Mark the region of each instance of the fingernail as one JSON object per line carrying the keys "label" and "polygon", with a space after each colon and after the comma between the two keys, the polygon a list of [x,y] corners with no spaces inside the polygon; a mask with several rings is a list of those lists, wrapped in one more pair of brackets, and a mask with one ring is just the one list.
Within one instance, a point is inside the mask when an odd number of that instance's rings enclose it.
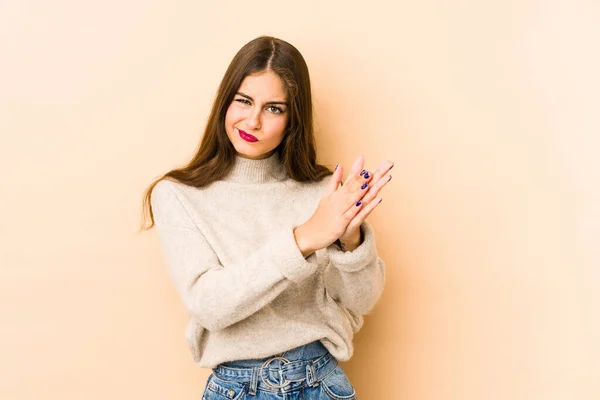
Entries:
{"label": "fingernail", "polygon": [[367,179],[371,176],[368,174],[368,172],[364,174],[364,178]]}
{"label": "fingernail", "polygon": [[379,202],[380,204],[382,202],[383,198],[381,198]]}
{"label": "fingernail", "polygon": [[356,203],[356,207],[357,207],[361,205],[361,201],[360,200]]}
{"label": "fingernail", "polygon": [[362,170],[360,174],[360,176],[363,176],[366,172],[366,170]]}
{"label": "fingernail", "polygon": [[339,164],[337,165],[336,166],[334,170],[335,172],[339,166]]}
{"label": "fingernail", "polygon": [[392,174],[391,176],[390,174],[388,182],[389,180],[390,182],[392,178]]}
{"label": "fingernail", "polygon": [[388,169],[391,170],[394,166],[394,164],[392,164],[392,166]]}
{"label": "fingernail", "polygon": [[363,190],[368,186],[368,183],[364,183],[361,187],[362,191]]}

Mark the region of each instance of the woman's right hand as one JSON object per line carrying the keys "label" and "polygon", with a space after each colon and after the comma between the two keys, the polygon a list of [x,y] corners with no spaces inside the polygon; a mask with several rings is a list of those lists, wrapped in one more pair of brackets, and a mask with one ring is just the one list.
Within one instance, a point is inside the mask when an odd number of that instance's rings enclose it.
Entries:
{"label": "woman's right hand", "polygon": [[[362,207],[359,202],[367,192],[372,178],[371,173],[357,174],[351,177],[340,187],[343,174],[343,167],[339,165],[331,177],[329,182],[314,214],[303,224],[295,229],[294,234],[299,248],[305,258],[319,249],[327,247],[337,240],[345,231],[347,226]],[[364,163],[364,156],[359,156],[354,163],[352,169],[361,168]]]}

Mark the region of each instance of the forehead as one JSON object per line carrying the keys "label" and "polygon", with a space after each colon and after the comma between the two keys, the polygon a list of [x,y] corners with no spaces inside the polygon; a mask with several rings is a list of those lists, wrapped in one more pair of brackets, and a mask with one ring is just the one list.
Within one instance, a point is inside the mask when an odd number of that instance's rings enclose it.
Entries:
{"label": "forehead", "polygon": [[263,72],[253,74],[246,76],[242,82],[238,91],[243,93],[251,97],[255,100],[272,101],[285,101],[287,97],[285,87],[280,77],[272,71],[261,71]]}

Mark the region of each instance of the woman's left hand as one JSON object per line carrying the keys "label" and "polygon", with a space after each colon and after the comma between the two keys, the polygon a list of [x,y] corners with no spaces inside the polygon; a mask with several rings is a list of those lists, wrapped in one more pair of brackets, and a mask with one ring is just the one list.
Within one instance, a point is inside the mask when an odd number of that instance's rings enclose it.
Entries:
{"label": "woman's left hand", "polygon": [[[368,189],[361,201],[361,205],[362,209],[358,212],[347,226],[345,231],[339,239],[343,246],[344,250],[348,251],[352,251],[361,244],[361,237],[360,226],[367,217],[383,199],[379,197],[376,197],[379,192],[393,177],[388,173],[394,165],[392,162],[385,160],[379,163],[375,171],[366,171],[366,173],[373,174],[373,178],[369,183]],[[362,174],[364,163],[364,157],[360,156],[355,162],[345,182],[357,175]],[[337,167],[342,169],[342,166]]]}

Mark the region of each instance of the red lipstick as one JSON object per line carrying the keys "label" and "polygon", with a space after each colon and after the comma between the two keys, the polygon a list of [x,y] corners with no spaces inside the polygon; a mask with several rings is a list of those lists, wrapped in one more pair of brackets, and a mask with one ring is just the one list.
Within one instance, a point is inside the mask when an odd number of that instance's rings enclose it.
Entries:
{"label": "red lipstick", "polygon": [[249,134],[242,130],[238,129],[239,134],[241,138],[248,142],[257,142],[258,140],[256,137],[250,134]]}

